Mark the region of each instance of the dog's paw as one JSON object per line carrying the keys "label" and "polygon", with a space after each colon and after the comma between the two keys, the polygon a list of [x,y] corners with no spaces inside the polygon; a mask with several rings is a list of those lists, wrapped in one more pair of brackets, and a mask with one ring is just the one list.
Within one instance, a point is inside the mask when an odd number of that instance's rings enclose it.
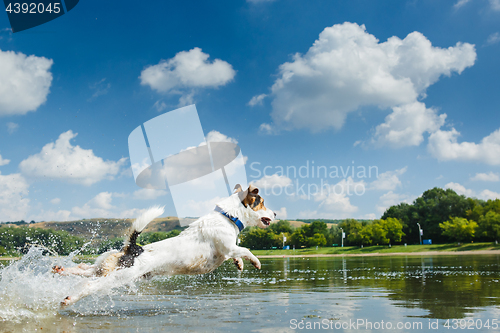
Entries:
{"label": "dog's paw", "polygon": [[65,269],[61,266],[56,265],[52,267],[52,273],[55,273],[62,274],[64,270]]}
{"label": "dog's paw", "polygon": [[240,258],[234,258],[233,261],[239,271],[243,271],[244,264],[242,259]]}
{"label": "dog's paw", "polygon": [[70,305],[74,303],[72,300],[73,299],[69,296],[67,296],[61,303],[61,307],[69,306]]}
{"label": "dog's paw", "polygon": [[260,270],[261,268],[261,264],[259,260],[257,259],[256,261],[252,261],[253,266],[258,269]]}

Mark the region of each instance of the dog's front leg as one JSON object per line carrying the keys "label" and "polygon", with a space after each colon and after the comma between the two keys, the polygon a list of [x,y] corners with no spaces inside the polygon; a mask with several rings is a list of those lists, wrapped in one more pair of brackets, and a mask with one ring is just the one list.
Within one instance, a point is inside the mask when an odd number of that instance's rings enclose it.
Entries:
{"label": "dog's front leg", "polygon": [[239,271],[243,271],[244,264],[242,259],[240,258],[233,258],[233,261]]}
{"label": "dog's front leg", "polygon": [[234,248],[230,249],[230,251],[229,256],[235,260],[235,264],[236,264],[236,260],[243,258],[250,261],[254,267],[258,268],[256,269],[261,269],[261,264],[257,257],[256,257],[246,248],[235,246]]}

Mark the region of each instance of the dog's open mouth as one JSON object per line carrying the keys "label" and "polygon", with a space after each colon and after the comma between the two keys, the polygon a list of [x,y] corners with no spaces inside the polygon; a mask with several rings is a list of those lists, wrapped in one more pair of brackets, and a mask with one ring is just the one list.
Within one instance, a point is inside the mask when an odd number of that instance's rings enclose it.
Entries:
{"label": "dog's open mouth", "polygon": [[267,217],[262,217],[261,220],[264,225],[269,226],[271,221],[271,219]]}

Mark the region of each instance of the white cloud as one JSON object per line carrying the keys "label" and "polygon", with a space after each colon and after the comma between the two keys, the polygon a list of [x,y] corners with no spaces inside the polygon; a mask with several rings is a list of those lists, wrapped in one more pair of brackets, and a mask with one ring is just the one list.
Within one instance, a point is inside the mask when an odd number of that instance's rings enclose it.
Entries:
{"label": "white cloud", "polygon": [[258,180],[254,181],[252,181],[252,184],[258,188],[265,190],[265,189],[282,188],[292,185],[292,180],[286,176],[284,175],[272,174],[274,175],[267,175]]}
{"label": "white cloud", "polygon": [[438,130],[445,122],[446,114],[438,115],[435,109],[431,108],[426,108],[425,104],[420,102],[415,102],[398,107],[393,107],[393,112],[386,117],[384,123],[377,126],[375,134],[371,142],[377,146],[387,145],[395,148],[399,148],[407,146],[417,146],[421,144],[424,139],[423,135],[425,132],[432,133]]}
{"label": "white cloud", "polygon": [[500,42],[500,34],[499,32],[495,32],[495,33],[490,34],[488,38],[487,39],[486,44],[488,45],[492,45],[497,43]]}
{"label": "white cloud", "polygon": [[475,196],[475,192],[473,190],[469,189],[467,189],[462,185],[458,183],[453,182],[449,182],[451,183],[446,184],[444,188],[445,189],[451,189],[460,195],[464,195],[468,197],[472,197]]}
{"label": "white cloud", "polygon": [[407,203],[411,203],[415,198],[406,194],[399,194],[392,192],[394,191],[389,191],[381,196],[379,199],[379,203],[376,207],[377,211],[381,214],[383,214],[386,210],[388,208],[394,205],[398,205],[398,204],[403,202]]}
{"label": "white cloud", "polygon": [[500,11],[500,0],[489,0],[490,4],[492,10],[499,11]]}
{"label": "white cloud", "polygon": [[443,161],[455,160],[480,162],[492,165],[500,165],[500,129],[483,138],[479,144],[471,142],[464,142],[458,143],[457,139],[460,134],[458,131],[453,128],[449,131],[443,131],[439,130],[429,136],[428,150],[436,159]]}
{"label": "white cloud", "polygon": [[33,220],[37,222],[44,221],[68,221],[72,220],[71,216],[71,212],[67,210],[60,210],[56,212],[50,210],[46,211],[45,210],[41,210],[41,212],[37,214],[33,215],[30,216],[29,220]]}
{"label": "white cloud", "polygon": [[298,213],[301,218],[304,214],[317,215],[314,217],[333,218],[344,218],[352,216],[352,214],[358,211],[358,207],[351,204],[350,199],[353,196],[364,195],[366,185],[364,181],[356,182],[350,177],[343,179],[335,185],[326,186],[313,195],[314,200],[319,203],[317,210]]}
{"label": "white cloud", "polygon": [[[293,61],[282,64],[279,68],[279,76],[272,87],[272,118],[275,124],[287,129],[302,128],[318,131],[333,127],[337,129],[342,127],[348,114],[363,106],[373,105],[382,108],[402,107],[416,102],[419,96],[425,96],[426,89],[444,75],[449,76],[454,72],[459,73],[474,64],[476,57],[475,46],[467,43],[458,43],[453,47],[445,48],[433,47],[431,43],[425,36],[418,32],[411,33],[402,40],[395,36],[382,43],[365,31],[365,27],[352,23],[344,23],[325,28],[305,55],[297,53],[293,57]],[[414,140],[418,137],[418,133],[409,136]]]}
{"label": "white cloud", "polygon": [[496,182],[500,181],[500,174],[491,172],[487,174],[485,173],[476,173],[476,175],[470,179],[473,181],[481,181],[492,182]]}
{"label": "white cloud", "polygon": [[453,8],[457,10],[462,7],[469,2],[471,1],[469,0],[459,0],[454,4]]}
{"label": "white cloud", "polygon": [[484,200],[491,200],[500,199],[500,193],[495,192],[485,189],[487,190],[483,190],[478,197]]}
{"label": "white cloud", "polygon": [[236,144],[239,142],[236,139],[229,137],[215,130],[212,130],[207,134],[206,139],[207,142],[228,142]]}
{"label": "white cloud", "polygon": [[18,221],[26,218],[26,215],[30,207],[29,205],[30,201],[27,197],[29,192],[29,185],[25,179],[21,174],[15,174],[1,175],[0,173],[0,221],[6,222],[7,221]]}
{"label": "white cloud", "polygon": [[398,176],[402,175],[407,171],[407,167],[393,171],[389,171],[379,174],[377,179],[370,184],[370,189],[381,190],[395,190],[398,186],[402,186]]}
{"label": "white cloud", "polygon": [[156,101],[154,105],[152,106],[156,108],[158,112],[160,112],[167,108],[167,104],[164,102],[160,100]]}
{"label": "white cloud", "polygon": [[113,195],[113,193],[107,192],[101,192],[93,198],[86,203],[81,207],[76,206],[72,208],[71,213],[79,218],[98,218],[115,217],[116,215],[112,210],[117,208],[111,204]]}
{"label": "white cloud", "polygon": [[134,199],[139,200],[154,200],[161,196],[163,196],[167,194],[166,190],[146,189],[142,189],[135,191],[133,194]]}
{"label": "white cloud", "polygon": [[136,218],[146,211],[148,209],[142,209],[132,208],[134,209],[130,209],[120,212],[122,213],[119,213],[118,217],[123,218]]}
{"label": "white cloud", "polygon": [[61,200],[60,198],[52,198],[54,199],[50,200],[50,203],[55,204],[53,205],[57,205],[60,204]]}
{"label": "white cloud", "polygon": [[277,220],[278,219],[283,220],[287,219],[287,211],[286,207],[282,207],[280,210],[276,211],[275,211]]}
{"label": "white cloud", "polygon": [[446,189],[450,189],[454,190],[457,194],[461,195],[465,195],[467,197],[476,197],[480,199],[487,200],[489,200],[500,199],[500,194],[496,192],[486,189],[482,191],[481,191],[478,196],[475,191],[470,189],[465,188],[464,186],[458,183],[451,182],[447,184],[446,184],[444,188]]}
{"label": "white cloud", "polygon": [[10,160],[8,159],[2,158],[1,154],[0,157],[0,166],[2,166],[6,165],[10,163]]}
{"label": "white cloud", "polygon": [[16,123],[12,122],[8,122],[7,125],[7,130],[9,134],[13,134],[19,127],[20,126]]}
{"label": "white cloud", "polygon": [[22,53],[16,53],[12,51],[0,51],[0,116],[13,115],[23,115],[30,111],[34,111],[46,101],[52,81],[52,74],[50,71],[53,61],[49,59],[32,55],[28,56]]}
{"label": "white cloud", "polygon": [[25,175],[31,177],[53,179],[59,179],[88,186],[105,179],[112,179],[120,170],[126,159],[125,157],[116,162],[112,161],[105,161],[101,158],[96,156],[91,149],[83,149],[79,146],[73,146],[70,141],[78,135],[70,130],[62,133],[56,141],[46,144],[38,154],[32,155],[20,163],[21,172]]}
{"label": "white cloud", "polygon": [[277,133],[276,129],[270,124],[266,123],[262,123],[259,128],[259,132],[265,134],[273,134]]}
{"label": "white cloud", "polygon": [[262,102],[264,98],[268,96],[267,94],[262,94],[254,96],[253,96],[249,102],[248,103],[249,106],[262,105]]}
{"label": "white cloud", "polygon": [[146,67],[141,73],[140,78],[142,85],[146,85],[160,93],[168,93],[181,94],[180,105],[186,105],[193,102],[194,89],[203,88],[216,88],[224,85],[231,81],[235,76],[236,72],[229,63],[220,59],[216,59],[211,62],[208,60],[209,56],[200,49],[196,47],[188,51],[182,51],[176,54],[173,58],[161,61],[157,64]]}

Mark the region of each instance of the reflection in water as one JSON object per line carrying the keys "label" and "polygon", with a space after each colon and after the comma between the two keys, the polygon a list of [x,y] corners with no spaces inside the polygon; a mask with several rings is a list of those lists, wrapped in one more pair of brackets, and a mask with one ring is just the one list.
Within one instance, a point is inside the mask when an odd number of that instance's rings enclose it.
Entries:
{"label": "reflection in water", "polygon": [[[39,286],[41,295],[35,288],[30,289],[31,311],[36,313],[34,317],[21,323],[5,317],[0,317],[0,327],[7,331],[32,330],[44,324],[43,331],[94,331],[102,329],[121,331],[159,331],[180,330],[185,331],[228,330],[274,332],[278,329],[290,330],[290,320],[339,323],[351,320],[406,322],[417,321],[427,328],[431,320],[439,319],[441,328],[447,318],[497,319],[500,293],[499,276],[499,255],[456,256],[355,257],[335,258],[296,258],[262,259],[262,271],[247,266],[244,272],[237,272],[231,263],[227,263],[211,274],[196,276],[158,277],[140,282],[133,286],[121,289],[113,294],[92,296],[67,309],[57,311],[54,304],[44,304],[44,319],[36,319],[37,297],[49,303],[60,297],[47,297],[48,287]],[[15,280],[2,281],[0,285],[4,300],[0,302],[0,313],[13,301],[8,299],[13,292],[22,293]],[[69,289],[68,282],[48,277],[48,269],[41,269],[38,276],[32,270],[30,278],[37,283],[44,280]],[[22,310],[21,303],[14,303]],[[13,274],[12,269],[4,277]],[[47,317],[47,312],[55,312]],[[57,296],[62,292],[54,291]]]}

